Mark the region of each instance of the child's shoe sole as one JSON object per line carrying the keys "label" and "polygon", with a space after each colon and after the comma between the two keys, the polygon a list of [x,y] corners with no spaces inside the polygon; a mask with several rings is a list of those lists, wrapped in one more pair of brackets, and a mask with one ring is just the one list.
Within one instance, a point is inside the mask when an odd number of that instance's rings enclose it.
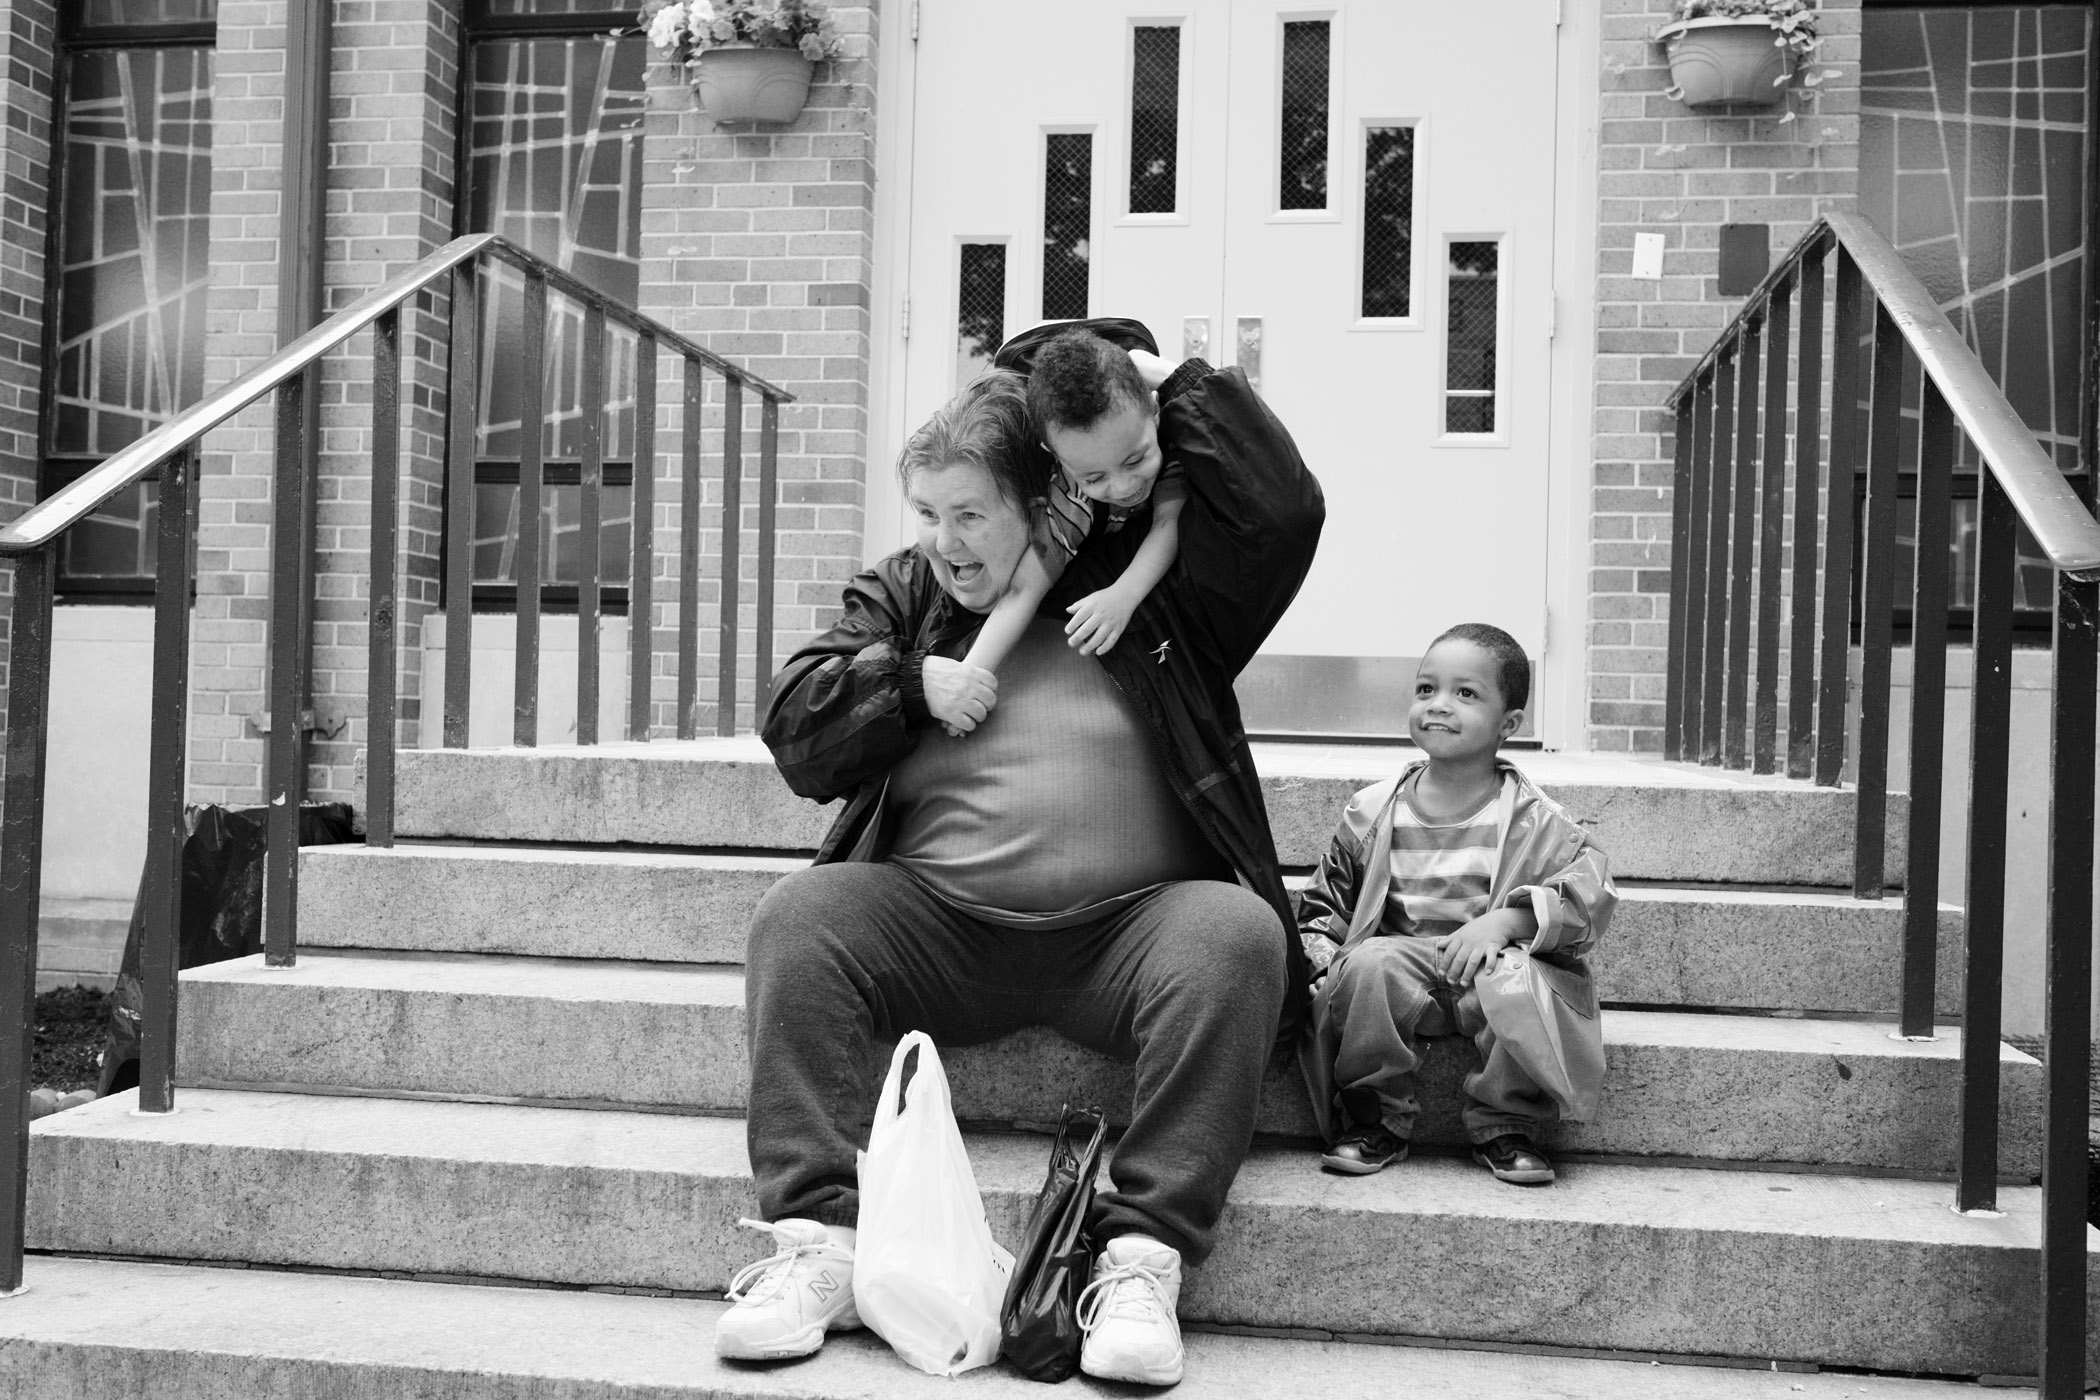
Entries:
{"label": "child's shoe sole", "polygon": [[1404,1146],[1397,1151],[1386,1156],[1370,1158],[1330,1151],[1321,1157],[1323,1169],[1343,1174],[1362,1175],[1375,1174],[1386,1166],[1406,1160],[1409,1149]]}
{"label": "child's shoe sole", "polygon": [[1482,1152],[1476,1151],[1472,1154],[1474,1162],[1488,1169],[1498,1180],[1508,1183],[1522,1185],[1543,1185],[1553,1183],[1556,1179],[1556,1170],[1550,1166],[1526,1169],[1520,1168],[1499,1168]]}

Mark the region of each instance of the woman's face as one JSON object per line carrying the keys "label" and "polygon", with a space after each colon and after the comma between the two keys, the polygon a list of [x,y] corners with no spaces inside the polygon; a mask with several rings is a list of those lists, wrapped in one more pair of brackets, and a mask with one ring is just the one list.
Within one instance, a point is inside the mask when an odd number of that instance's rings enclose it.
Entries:
{"label": "woman's face", "polygon": [[906,499],[917,521],[917,541],[944,589],[964,608],[981,613],[989,612],[1006,589],[1029,542],[1030,528],[1026,512],[1001,495],[990,473],[976,464],[959,463],[937,468],[920,468],[906,481]]}

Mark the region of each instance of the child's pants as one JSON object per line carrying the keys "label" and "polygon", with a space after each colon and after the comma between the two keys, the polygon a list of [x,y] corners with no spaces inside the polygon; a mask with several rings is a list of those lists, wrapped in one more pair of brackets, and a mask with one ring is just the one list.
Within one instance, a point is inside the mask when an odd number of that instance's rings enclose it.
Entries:
{"label": "child's pants", "polygon": [[1533,1136],[1557,1115],[1553,1102],[1500,1045],[1473,988],[1458,989],[1437,970],[1437,959],[1446,938],[1392,935],[1367,938],[1348,950],[1326,974],[1332,987],[1322,988],[1325,1014],[1318,1014],[1322,1051],[1332,1057],[1334,1084],[1346,1117],[1364,1123],[1379,1121],[1400,1137],[1411,1138],[1419,1107],[1416,1092],[1420,1037],[1463,1035],[1472,1038],[1482,1062],[1465,1077],[1464,1127],[1475,1146],[1511,1132]]}

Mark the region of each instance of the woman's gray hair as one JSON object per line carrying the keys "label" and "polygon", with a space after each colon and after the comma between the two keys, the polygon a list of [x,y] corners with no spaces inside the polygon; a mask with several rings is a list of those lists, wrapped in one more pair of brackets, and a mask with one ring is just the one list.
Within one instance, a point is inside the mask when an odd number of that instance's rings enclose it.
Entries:
{"label": "woman's gray hair", "polygon": [[898,476],[907,489],[914,474],[966,463],[986,470],[1002,498],[1032,517],[1048,488],[1054,465],[1027,410],[1027,378],[1012,371],[994,369],[971,381],[909,437],[898,458]]}

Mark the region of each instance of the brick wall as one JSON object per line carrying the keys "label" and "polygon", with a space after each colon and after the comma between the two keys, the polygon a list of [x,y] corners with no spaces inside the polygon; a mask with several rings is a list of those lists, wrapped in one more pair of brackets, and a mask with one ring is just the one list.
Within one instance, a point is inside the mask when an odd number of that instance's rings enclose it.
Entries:
{"label": "brick wall", "polygon": [[[836,609],[839,583],[857,569],[863,536],[873,224],[875,5],[833,5],[845,53],[818,68],[807,107],[791,126],[716,128],[670,65],[654,65],[646,153],[641,309],[797,395],[780,417],[779,560],[774,665]],[[713,730],[720,558],[719,385],[710,384],[704,510],[700,732]],[[753,694],[755,665],[750,652],[755,609],[757,404],[747,395],[740,558],[740,711]],[[678,489],[674,451],[658,487],[658,636],[668,643],[675,623]],[[676,652],[660,645],[652,684],[654,723],[660,731],[676,724]],[[659,441],[669,450],[682,430],[676,361],[666,356]]]}
{"label": "brick wall", "polygon": [[[42,364],[42,331],[47,199],[50,182],[55,25],[55,7],[47,0],[15,0],[0,28],[0,107],[7,114],[0,130],[0,522],[14,519],[35,499]],[[14,566],[0,563],[0,740],[5,737]],[[4,772],[4,750],[0,750],[0,772]]]}
{"label": "brick wall", "polygon": [[[1672,85],[1664,55],[1651,36],[1668,18],[1668,0],[1603,0],[1599,175],[1596,377],[1592,427],[1588,729],[1591,746],[1601,750],[1660,751],[1666,658],[1673,421],[1663,402],[1742,304],[1717,291],[1719,227],[1729,223],[1768,223],[1775,261],[1823,209],[1850,207],[1858,182],[1859,0],[1825,0],[1821,25],[1824,41],[1811,64],[1825,79],[1792,105],[1797,115],[1701,115],[1663,93]],[[1630,277],[1634,236],[1647,231],[1667,238],[1661,280]]]}

